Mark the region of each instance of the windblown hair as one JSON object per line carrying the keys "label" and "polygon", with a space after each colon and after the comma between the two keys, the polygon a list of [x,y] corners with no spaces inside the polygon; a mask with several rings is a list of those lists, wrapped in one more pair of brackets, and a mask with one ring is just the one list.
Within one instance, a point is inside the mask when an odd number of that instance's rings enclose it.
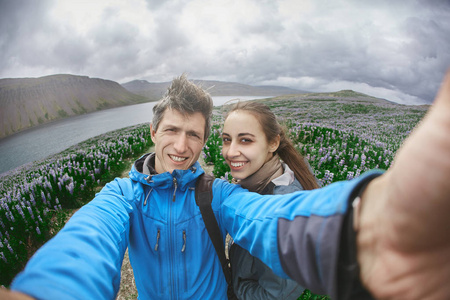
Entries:
{"label": "windblown hair", "polygon": [[155,130],[157,130],[166,110],[171,109],[175,110],[185,116],[199,112],[205,117],[205,129],[204,142],[208,139],[210,132],[211,120],[213,105],[212,97],[203,89],[187,79],[187,75],[183,73],[180,77],[174,78],[164,97],[153,107],[153,115],[152,124]]}
{"label": "windblown hair", "polygon": [[303,156],[296,150],[291,140],[286,135],[285,129],[278,122],[275,115],[268,106],[259,102],[247,101],[245,102],[239,102],[233,105],[226,115],[226,118],[232,111],[243,111],[252,114],[259,122],[265,134],[268,143],[272,142],[279,134],[280,138],[280,143],[278,149],[273,153],[278,155],[289,167],[294,172],[295,176],[305,190],[309,190],[319,188],[316,180]]}

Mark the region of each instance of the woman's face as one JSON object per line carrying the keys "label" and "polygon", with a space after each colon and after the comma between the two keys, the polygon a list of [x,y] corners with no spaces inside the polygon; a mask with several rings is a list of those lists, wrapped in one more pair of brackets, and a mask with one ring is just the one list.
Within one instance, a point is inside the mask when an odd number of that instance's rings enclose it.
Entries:
{"label": "woman's face", "polygon": [[258,120],[250,113],[238,110],[230,113],[225,121],[222,136],[223,143],[222,154],[225,160],[230,167],[232,176],[237,179],[244,179],[254,173],[262,167],[264,163],[271,159],[275,150],[277,149],[279,142],[268,143],[264,132]]}

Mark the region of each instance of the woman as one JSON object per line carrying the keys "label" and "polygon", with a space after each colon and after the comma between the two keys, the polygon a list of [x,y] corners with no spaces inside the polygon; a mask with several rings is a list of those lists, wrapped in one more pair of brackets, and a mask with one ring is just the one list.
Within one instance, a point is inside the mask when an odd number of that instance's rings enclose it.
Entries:
{"label": "woman", "polygon": [[[225,119],[222,136],[223,143],[222,154],[230,168],[232,177],[243,187],[251,191],[263,194],[283,194],[301,190],[307,190],[317,188],[317,182],[304,158],[298,153],[271,111],[266,105],[256,102],[239,102],[232,107]],[[231,261],[233,286],[238,299],[296,299],[303,293],[303,287],[299,286],[296,282],[278,277],[262,262],[234,243],[230,248],[229,256]]]}

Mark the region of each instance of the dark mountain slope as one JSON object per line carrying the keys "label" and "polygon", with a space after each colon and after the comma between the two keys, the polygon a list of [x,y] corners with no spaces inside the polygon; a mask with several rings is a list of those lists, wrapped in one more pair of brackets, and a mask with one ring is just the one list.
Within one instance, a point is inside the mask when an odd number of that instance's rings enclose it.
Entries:
{"label": "dark mountain slope", "polygon": [[147,98],[131,93],[116,82],[84,76],[66,75],[52,75],[38,78],[12,78],[0,79],[0,138],[34,126],[67,117],[109,108],[139,103],[148,102]]}

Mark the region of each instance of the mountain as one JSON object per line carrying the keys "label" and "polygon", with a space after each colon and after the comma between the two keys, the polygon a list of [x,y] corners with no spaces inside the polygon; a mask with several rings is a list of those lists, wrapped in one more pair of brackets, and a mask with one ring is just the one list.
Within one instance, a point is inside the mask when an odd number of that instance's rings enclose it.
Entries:
{"label": "mountain", "polygon": [[131,93],[116,82],[102,79],[64,74],[60,75],[54,75],[37,78],[10,78],[0,79],[0,138],[7,136],[25,129],[67,117],[104,109],[139,103],[148,102],[147,98]]}
{"label": "mountain", "polygon": [[[209,92],[213,96],[276,96],[290,94],[300,94],[306,92],[285,87],[275,86],[254,86],[231,82],[200,80],[192,80],[198,85]],[[171,82],[151,83],[145,80],[136,80],[121,84],[122,86],[131,92],[148,98],[153,101],[159,100],[163,96]]]}
{"label": "mountain", "polygon": [[398,104],[387,99],[379,98],[362,93],[351,90],[342,90],[334,92],[314,92],[316,93],[308,92],[300,94],[284,95],[278,96],[275,98],[281,100],[304,101],[306,100],[319,101],[327,100],[332,101],[341,101],[366,102],[381,103],[385,103]]}

